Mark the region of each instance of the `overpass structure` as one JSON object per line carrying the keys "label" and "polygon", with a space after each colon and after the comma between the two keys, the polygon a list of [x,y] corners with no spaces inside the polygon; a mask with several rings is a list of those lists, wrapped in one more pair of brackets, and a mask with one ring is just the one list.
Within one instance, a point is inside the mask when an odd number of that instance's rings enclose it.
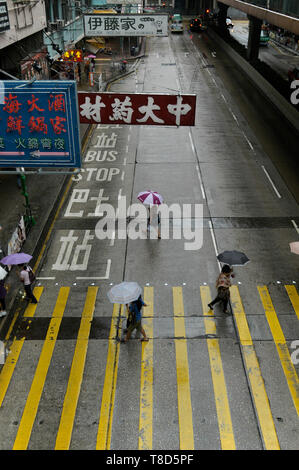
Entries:
{"label": "overpass structure", "polygon": [[247,14],[249,21],[249,32],[247,52],[248,58],[250,61],[254,61],[258,58],[261,28],[263,21],[283,29],[287,30],[299,37],[299,2],[292,0],[250,0],[246,1],[240,0],[218,0],[219,12],[219,25],[225,32],[226,28],[226,23],[227,11],[229,7],[235,8]]}

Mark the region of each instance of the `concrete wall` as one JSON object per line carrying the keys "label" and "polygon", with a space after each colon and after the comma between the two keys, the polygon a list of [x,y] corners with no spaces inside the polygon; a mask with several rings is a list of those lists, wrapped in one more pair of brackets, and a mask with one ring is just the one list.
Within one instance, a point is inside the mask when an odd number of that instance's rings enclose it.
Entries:
{"label": "concrete wall", "polygon": [[0,34],[0,50],[40,31],[46,27],[46,17],[44,0],[42,0],[36,3],[28,3],[23,7],[17,9],[15,4],[12,0],[8,0],[7,4],[9,15],[10,25],[10,29]]}

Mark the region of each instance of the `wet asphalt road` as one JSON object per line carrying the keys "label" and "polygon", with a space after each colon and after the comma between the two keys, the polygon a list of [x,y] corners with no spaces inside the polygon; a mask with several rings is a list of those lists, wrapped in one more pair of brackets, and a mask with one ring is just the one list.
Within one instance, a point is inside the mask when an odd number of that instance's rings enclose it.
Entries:
{"label": "wet asphalt road", "polygon": [[[197,93],[196,126],[191,128],[100,125],[94,128],[83,162],[84,173],[72,183],[56,220],[40,266],[36,288],[40,301],[37,307],[29,306],[22,321],[16,324],[16,339],[11,342],[12,353],[0,376],[0,449],[210,449],[298,449],[298,415],[299,411],[298,366],[291,360],[292,342],[299,339],[298,316],[298,257],[290,253],[288,243],[298,239],[299,214],[294,171],[287,163],[290,153],[295,151],[296,138],[292,135],[284,146],[284,124],[265,104],[240,73],[208,38],[186,34],[147,40],[146,58],[140,60],[136,72],[112,84],[111,92]],[[101,197],[116,208],[121,196],[126,196],[128,204],[135,202],[138,192],[150,188],[162,193],[166,204],[202,204],[204,220],[185,217],[184,221],[203,235],[201,249],[185,250],[185,239],[119,240],[116,229],[113,239],[99,240],[94,231],[101,215]],[[124,280],[137,280],[144,289],[145,307],[143,325],[151,341],[146,344],[133,337],[129,344],[120,343],[125,324],[125,312],[110,304],[106,295],[109,287]],[[244,267],[236,267],[232,300],[233,314],[224,315],[217,306],[213,313],[207,309],[208,300],[215,295],[215,279],[220,271],[215,254],[227,249],[243,250],[252,261]],[[171,219],[171,225],[179,224],[180,219]]]}

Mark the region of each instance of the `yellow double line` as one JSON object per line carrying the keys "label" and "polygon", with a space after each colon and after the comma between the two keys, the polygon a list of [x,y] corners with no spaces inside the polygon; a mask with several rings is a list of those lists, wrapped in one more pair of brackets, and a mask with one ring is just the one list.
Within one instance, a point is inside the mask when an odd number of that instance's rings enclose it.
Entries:
{"label": "yellow double line", "polygon": [[188,357],[187,342],[185,328],[183,297],[181,287],[173,287],[173,301],[174,321],[175,343],[176,359],[177,381],[178,411],[180,444],[180,450],[194,450],[194,435],[191,398]]}
{"label": "yellow double line", "polygon": [[[1,371],[0,378],[0,406],[1,408],[4,399],[12,376],[19,357],[25,340],[25,338],[19,339],[14,338],[12,345],[10,349],[10,354],[9,354]],[[24,318],[32,318],[34,315],[38,304],[33,304],[29,303],[27,307],[24,314]],[[39,300],[43,291],[43,287],[34,287],[34,294],[37,300]],[[8,338],[7,334],[6,341]]]}
{"label": "yellow double line", "polygon": [[[277,351],[284,373],[291,396],[298,416],[299,418],[299,382],[297,373],[291,359],[286,342],[285,338],[267,288],[266,286],[259,286],[258,289],[268,323],[274,340]],[[298,297],[293,296],[292,298],[294,307],[298,307]],[[290,288],[290,292],[294,294]],[[298,308],[297,310],[297,316],[298,314]]]}
{"label": "yellow double line", "polygon": [[269,402],[257,357],[254,348],[246,317],[240,296],[239,290],[237,286],[233,286],[230,288],[231,294],[231,299],[233,306],[233,312],[239,336],[247,374],[256,411],[261,434],[264,444],[265,450],[279,450],[279,444],[271,411]]}
{"label": "yellow double line", "polygon": [[[217,338],[208,338],[207,343],[210,361],[212,377],[219,429],[221,446],[223,450],[235,450],[236,448],[229,404],[228,400],[226,384],[221,357],[219,341]],[[208,308],[208,305],[211,301],[210,290],[208,286],[201,286],[200,288],[206,334],[215,335],[217,334],[215,321],[213,311]]]}
{"label": "yellow double line", "polygon": [[16,438],[14,443],[13,450],[23,450],[27,449],[38,407],[49,367],[61,322],[66,304],[70,288],[66,287],[62,287],[60,290],[50,323],[48,329],[46,337],[33,380],[23,413],[18,430]]}
{"label": "yellow double line", "polygon": [[[89,287],[81,320],[74,354],[60,421],[60,423],[57,435],[55,449],[64,450],[69,449],[76,410],[82,381],[90,329],[92,320],[98,287]],[[63,286],[60,290],[47,333],[39,360],[31,386],[18,430],[14,444],[13,450],[23,450],[27,449],[36,415],[50,364],[59,330],[69,294],[71,288]],[[37,294],[42,293],[37,290]]]}

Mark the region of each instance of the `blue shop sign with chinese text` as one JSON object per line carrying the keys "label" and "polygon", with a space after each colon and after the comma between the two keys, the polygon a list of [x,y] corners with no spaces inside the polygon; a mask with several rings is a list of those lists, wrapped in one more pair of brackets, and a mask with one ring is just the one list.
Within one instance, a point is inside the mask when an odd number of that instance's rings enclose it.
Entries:
{"label": "blue shop sign with chinese text", "polygon": [[78,103],[76,83],[72,81],[37,81],[33,83],[22,81],[1,81],[0,88],[0,167],[25,167],[33,168],[46,167],[77,168],[81,167]]}

